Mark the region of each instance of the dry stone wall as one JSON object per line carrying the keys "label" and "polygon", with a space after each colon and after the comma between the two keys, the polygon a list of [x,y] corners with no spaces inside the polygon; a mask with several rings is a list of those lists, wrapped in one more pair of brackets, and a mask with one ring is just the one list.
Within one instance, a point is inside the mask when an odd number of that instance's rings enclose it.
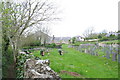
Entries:
{"label": "dry stone wall", "polygon": [[49,67],[50,61],[48,60],[39,60],[31,59],[27,59],[24,65],[24,78],[45,78],[43,79],[47,78],[57,80],[61,80],[61,79],[58,74]]}

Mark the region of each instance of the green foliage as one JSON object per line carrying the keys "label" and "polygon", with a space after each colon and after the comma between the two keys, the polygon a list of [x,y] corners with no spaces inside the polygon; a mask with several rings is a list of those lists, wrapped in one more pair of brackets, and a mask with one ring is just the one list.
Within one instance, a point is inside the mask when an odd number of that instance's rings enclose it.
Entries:
{"label": "green foliage", "polygon": [[26,61],[26,59],[33,58],[35,58],[33,55],[29,54],[30,55],[26,54],[21,54],[19,55],[18,55],[17,59],[16,70],[16,74],[17,78],[23,78],[24,76],[24,64]]}
{"label": "green foliage", "polygon": [[45,47],[48,48],[61,48],[62,44],[57,44],[57,45],[54,43],[50,44],[46,44]]}
{"label": "green foliage", "polygon": [[77,42],[73,45],[78,46],[81,44],[88,44],[88,43],[92,44],[96,44],[96,41],[81,41]]}
{"label": "green foliage", "polygon": [[119,33],[118,38],[120,41],[120,35]]}
{"label": "green foliage", "polygon": [[11,4],[9,2],[5,3],[3,2],[0,4],[2,4],[1,8],[1,12],[2,12],[0,20],[2,21],[2,27],[6,27],[7,30],[8,27],[12,27],[13,25],[12,15],[11,17],[10,15],[15,12],[13,11],[12,7],[9,7],[7,6]]}
{"label": "green foliage", "polygon": [[35,42],[28,44],[31,46],[40,46],[42,44],[38,41],[33,41]]}
{"label": "green foliage", "polygon": [[34,41],[33,41],[26,43],[23,44],[22,47],[29,46],[29,47],[36,46],[41,46],[41,42],[36,40]]}
{"label": "green foliage", "polygon": [[112,43],[120,44],[120,40],[113,40],[109,41],[102,41],[102,43],[107,44],[114,44]]}
{"label": "green foliage", "polygon": [[112,34],[108,37],[110,41],[111,40],[115,40],[119,38],[118,37]]}
{"label": "green foliage", "polygon": [[74,44],[76,40],[76,38],[74,36],[72,39],[72,44]]}
{"label": "green foliage", "polygon": [[101,35],[97,35],[99,36],[97,37],[101,39],[103,37]]}
{"label": "green foliage", "polygon": [[[9,46],[7,50],[7,51],[2,50],[2,76],[3,78],[7,78],[8,74],[9,76],[8,72],[9,66],[13,65],[14,60],[13,59],[13,53],[11,47]],[[3,46],[3,48],[4,48],[4,47]]]}
{"label": "green foliage", "polygon": [[110,40],[106,37],[102,37],[99,41],[105,41]]}
{"label": "green foliage", "polygon": [[54,43],[50,44],[46,44],[45,47],[50,48],[55,48],[56,46],[56,44]]}

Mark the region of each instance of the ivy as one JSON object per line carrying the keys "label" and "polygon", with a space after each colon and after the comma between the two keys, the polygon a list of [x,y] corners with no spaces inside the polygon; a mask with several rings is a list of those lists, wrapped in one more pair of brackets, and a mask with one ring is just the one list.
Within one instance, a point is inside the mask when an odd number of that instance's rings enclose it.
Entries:
{"label": "ivy", "polygon": [[23,78],[24,76],[24,63],[25,63],[27,59],[31,58],[35,58],[33,55],[29,54],[19,54],[17,58],[16,73],[17,78]]}

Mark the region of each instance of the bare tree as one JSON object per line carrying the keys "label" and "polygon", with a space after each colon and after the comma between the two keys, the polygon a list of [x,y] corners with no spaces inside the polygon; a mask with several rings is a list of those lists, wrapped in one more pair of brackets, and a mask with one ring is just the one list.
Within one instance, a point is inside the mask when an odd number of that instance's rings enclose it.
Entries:
{"label": "bare tree", "polygon": [[47,0],[34,1],[32,0],[27,0],[24,2],[17,3],[11,2],[2,2],[3,7],[2,8],[2,27],[4,27],[5,28],[7,32],[6,33],[10,41],[10,46],[11,44],[14,54],[13,52],[14,56],[14,60],[16,63],[16,58],[18,54],[19,44],[21,35],[22,35],[27,28],[33,27],[35,28],[34,24],[35,25],[38,24],[42,24],[48,22],[48,21],[52,21],[58,19],[57,17],[56,19],[55,12],[56,14],[56,9],[52,3],[48,3],[50,2]]}
{"label": "bare tree", "polygon": [[94,30],[94,27],[90,27],[88,28],[84,31],[83,35],[85,38],[88,37],[93,34]]}

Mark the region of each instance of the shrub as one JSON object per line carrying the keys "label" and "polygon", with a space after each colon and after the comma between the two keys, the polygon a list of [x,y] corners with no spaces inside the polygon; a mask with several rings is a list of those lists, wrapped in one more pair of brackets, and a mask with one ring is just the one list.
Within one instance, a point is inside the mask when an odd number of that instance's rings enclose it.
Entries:
{"label": "shrub", "polygon": [[110,40],[106,37],[104,37],[99,40],[101,41],[105,41]]}
{"label": "shrub", "polygon": [[[9,75],[8,70],[10,65],[11,66],[13,63],[13,52],[10,46],[9,46],[7,51],[3,51],[2,49],[2,77],[5,78]],[[13,71],[13,73],[14,73],[14,72]]]}
{"label": "shrub", "polygon": [[55,48],[56,46],[56,44],[54,43],[50,44],[46,44],[45,47],[50,48]]}
{"label": "shrub", "polygon": [[17,58],[16,73],[17,78],[23,78],[24,76],[24,64],[26,61],[26,59],[33,58],[35,58],[33,55],[29,54],[30,55],[26,54],[20,54]]}

